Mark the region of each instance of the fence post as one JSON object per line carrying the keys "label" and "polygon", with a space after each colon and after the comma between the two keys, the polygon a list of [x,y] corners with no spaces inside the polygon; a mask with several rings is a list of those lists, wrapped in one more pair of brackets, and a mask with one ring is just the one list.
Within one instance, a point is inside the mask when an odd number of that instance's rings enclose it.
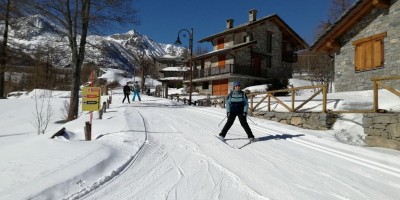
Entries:
{"label": "fence post", "polygon": [[267,93],[268,97],[267,96],[268,102],[268,112],[272,111],[271,110],[270,105],[270,93]]}
{"label": "fence post", "polygon": [[99,115],[99,119],[102,119],[103,112],[103,108],[98,111]]}
{"label": "fence post", "polygon": [[85,130],[85,139],[86,141],[90,141],[91,139],[91,125],[89,121],[88,121],[86,122],[85,123],[85,127],[84,132]]}
{"label": "fence post", "polygon": [[322,88],[323,98],[323,113],[327,113],[327,104],[326,106],[327,102],[327,87],[328,87],[325,83],[325,86],[324,84]]}
{"label": "fence post", "polygon": [[377,113],[379,108],[378,107],[378,85],[376,80],[374,80],[373,83],[373,91],[374,89],[373,94],[373,112]]}
{"label": "fence post", "polygon": [[255,95],[252,95],[251,93],[250,98],[251,101],[250,106],[250,111],[253,112],[253,100]]}
{"label": "fence post", "polygon": [[291,107],[291,112],[294,112],[295,96],[295,89],[293,89],[293,85],[291,85],[291,96],[292,94],[291,100],[292,98]]}

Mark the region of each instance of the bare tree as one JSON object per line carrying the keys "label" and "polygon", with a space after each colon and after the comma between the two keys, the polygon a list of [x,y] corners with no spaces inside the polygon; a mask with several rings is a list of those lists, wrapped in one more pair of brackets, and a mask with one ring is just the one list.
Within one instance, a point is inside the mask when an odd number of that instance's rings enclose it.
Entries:
{"label": "bare tree", "polygon": [[332,24],[329,20],[327,21],[321,21],[317,26],[314,31],[314,37],[317,38],[323,34]]}
{"label": "bare tree", "polygon": [[141,82],[141,88],[143,92],[145,88],[145,81],[148,75],[152,75],[152,74],[155,69],[155,67],[154,62],[152,58],[147,58],[149,57],[142,56],[140,59],[140,64],[139,73],[140,71],[142,81]]}
{"label": "bare tree", "polygon": [[36,90],[34,91],[35,109],[33,113],[35,120],[33,124],[36,128],[38,135],[40,134],[44,134],[47,128],[53,114],[53,111],[50,100],[52,95],[51,96],[51,91],[47,90],[40,91],[39,94]]}
{"label": "bare tree", "polygon": [[356,0],[332,0],[330,5],[329,14],[329,21],[335,22],[333,21],[336,21],[355,1]]}
{"label": "bare tree", "polygon": [[2,19],[0,19],[4,21],[4,27],[3,40],[1,44],[0,51],[0,98],[4,98],[5,96],[5,90],[4,92],[5,84],[5,74],[7,62],[7,50],[8,34],[9,22],[10,18],[10,14],[11,0],[7,0],[5,3],[0,6],[0,8],[5,8],[4,11],[5,9],[4,15],[2,12]]}
{"label": "bare tree", "polygon": [[331,57],[327,54],[322,52],[317,52],[304,50],[298,53],[298,61],[294,64],[293,69],[294,73],[299,74],[303,77],[313,83],[320,84],[327,84],[331,85],[334,78],[333,61]]}
{"label": "bare tree", "polygon": [[0,98],[4,98],[6,96],[5,91],[5,72],[7,71],[8,59],[9,58],[8,51],[8,39],[9,29],[12,24],[11,23],[11,19],[12,19],[18,16],[22,16],[21,11],[20,5],[20,1],[14,0],[0,0],[0,20],[4,25],[4,29],[2,34],[3,38],[0,45]]}
{"label": "bare tree", "polygon": [[133,4],[132,1],[119,0],[99,0],[95,1],[87,0],[68,0],[64,1],[44,0],[25,0],[23,3],[33,9],[27,9],[35,13],[37,13],[51,20],[63,28],[63,30],[58,33],[67,38],[69,47],[71,52],[71,59],[70,64],[72,68],[72,85],[69,110],[67,120],[72,120],[78,117],[79,103],[79,93],[81,82],[81,70],[85,57],[85,49],[87,41],[86,41],[89,31],[97,32],[102,28],[116,23],[125,24],[137,24],[136,11],[132,8]]}
{"label": "bare tree", "polygon": [[327,30],[333,23],[337,21],[340,16],[352,5],[353,5],[356,0],[331,0],[329,10],[327,14],[328,14],[328,19],[325,21],[321,21],[317,26],[315,30],[315,38],[317,38]]}

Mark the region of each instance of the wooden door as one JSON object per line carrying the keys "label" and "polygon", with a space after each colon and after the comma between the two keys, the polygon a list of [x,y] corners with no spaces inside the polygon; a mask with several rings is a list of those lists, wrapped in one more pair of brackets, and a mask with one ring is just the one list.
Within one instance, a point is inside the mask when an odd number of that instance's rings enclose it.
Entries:
{"label": "wooden door", "polygon": [[228,79],[225,79],[221,80],[217,80],[213,81],[213,88],[212,95],[222,96],[223,95],[227,95],[228,93]]}

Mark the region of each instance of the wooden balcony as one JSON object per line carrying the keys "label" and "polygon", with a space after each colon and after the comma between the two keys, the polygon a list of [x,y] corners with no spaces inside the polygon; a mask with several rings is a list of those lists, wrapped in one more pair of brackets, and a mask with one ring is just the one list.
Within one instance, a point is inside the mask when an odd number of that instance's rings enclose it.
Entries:
{"label": "wooden balcony", "polygon": [[[231,64],[222,66],[203,69],[197,70],[199,69],[194,69],[193,72],[193,79],[203,78],[221,75],[242,75],[258,77],[267,77],[267,72],[265,69],[250,67],[252,66],[246,66],[240,65]],[[189,77],[184,77],[187,78]]]}

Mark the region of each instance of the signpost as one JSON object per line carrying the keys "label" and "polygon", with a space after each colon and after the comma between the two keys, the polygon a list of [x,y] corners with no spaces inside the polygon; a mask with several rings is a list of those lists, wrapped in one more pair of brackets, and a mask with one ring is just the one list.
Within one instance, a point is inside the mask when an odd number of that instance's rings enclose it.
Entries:
{"label": "signpost", "polygon": [[100,98],[101,88],[99,87],[83,87],[82,90],[82,111],[98,111],[100,108]]}
{"label": "signpost", "polygon": [[86,140],[91,140],[92,121],[93,117],[93,111],[97,111],[101,108],[100,107],[101,87],[83,87],[82,90],[82,111],[89,111],[90,113],[90,122],[86,123],[85,136]]}

